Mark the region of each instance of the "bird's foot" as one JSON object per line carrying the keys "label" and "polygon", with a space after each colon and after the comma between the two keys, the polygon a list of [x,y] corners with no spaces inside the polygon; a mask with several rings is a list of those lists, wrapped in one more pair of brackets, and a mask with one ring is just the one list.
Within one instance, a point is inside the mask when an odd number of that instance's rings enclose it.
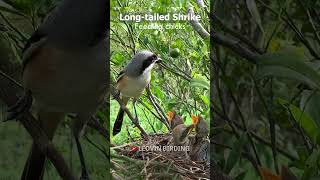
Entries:
{"label": "bird's foot", "polygon": [[139,122],[138,118],[136,117],[135,116],[132,120],[132,124],[135,128]]}
{"label": "bird's foot", "polygon": [[32,96],[30,91],[27,91],[23,97],[19,99],[19,101],[13,106],[8,109],[9,114],[5,121],[3,122],[9,121],[15,119],[16,119],[20,116],[27,112],[31,108],[32,102],[33,101]]}
{"label": "bird's foot", "polygon": [[136,117],[133,119],[134,123],[138,123],[139,122],[138,117]]}
{"label": "bird's foot", "polygon": [[113,99],[119,99],[120,97],[120,90],[118,90],[116,89],[114,93],[112,95]]}

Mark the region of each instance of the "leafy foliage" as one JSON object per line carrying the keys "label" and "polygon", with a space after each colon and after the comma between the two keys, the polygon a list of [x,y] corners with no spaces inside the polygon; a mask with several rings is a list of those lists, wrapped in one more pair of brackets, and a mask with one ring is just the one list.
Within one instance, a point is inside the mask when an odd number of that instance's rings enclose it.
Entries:
{"label": "leafy foliage", "polygon": [[[209,121],[209,98],[210,94],[209,87],[210,69],[208,43],[203,40],[192,27],[188,21],[170,22],[154,22],[142,21],[138,23],[119,20],[120,14],[138,14],[143,15],[150,12],[163,14],[174,13],[187,14],[187,9],[192,6],[196,7],[197,12],[201,15],[203,24],[208,28],[209,22],[204,9],[199,9],[195,1],[182,0],[180,1],[155,1],[151,2],[143,1],[110,1],[113,8],[111,12],[111,29],[110,33],[111,49],[111,71],[112,81],[115,82],[117,75],[130,60],[135,52],[147,49],[157,54],[163,59],[164,63],[156,67],[152,73],[151,90],[157,101],[165,113],[174,110],[180,115],[182,115],[187,123],[191,124],[191,114],[199,114]],[[158,115],[150,103],[145,94],[140,99],[141,103],[137,103],[139,120],[143,128],[152,133],[160,133],[169,132],[154,114]],[[125,117],[124,127],[121,133],[112,138],[112,142],[118,144],[131,141],[130,136],[134,139],[139,137],[139,131],[135,128],[131,127],[129,118]],[[171,24],[177,26],[179,23],[185,29],[141,29],[136,27],[139,25],[149,25],[152,23],[156,23],[164,25]],[[111,125],[113,124],[119,108],[117,101],[111,101]],[[128,109],[133,111],[133,107],[130,104]]]}
{"label": "leafy foliage", "polygon": [[[319,83],[320,79],[319,70],[320,40],[319,36],[320,22],[318,17],[320,1],[283,0],[269,1],[256,0],[236,1],[229,2],[222,0],[215,0],[213,7],[213,13],[217,20],[212,22],[217,35],[224,34],[225,39],[218,39],[220,36],[213,37],[220,40],[213,47],[216,58],[212,58],[216,65],[216,74],[213,91],[215,99],[213,106],[215,130],[213,139],[217,142],[213,156],[218,160],[218,164],[237,179],[285,179],[281,171],[293,176],[297,179],[319,179],[320,175],[318,150],[319,152],[319,135],[320,131],[318,109]],[[248,144],[244,146],[238,145],[242,138],[241,134],[247,134]],[[243,152],[239,158],[234,158],[235,150]],[[225,166],[225,162],[230,165],[231,158],[234,166]],[[236,45],[229,43],[235,41]]]}

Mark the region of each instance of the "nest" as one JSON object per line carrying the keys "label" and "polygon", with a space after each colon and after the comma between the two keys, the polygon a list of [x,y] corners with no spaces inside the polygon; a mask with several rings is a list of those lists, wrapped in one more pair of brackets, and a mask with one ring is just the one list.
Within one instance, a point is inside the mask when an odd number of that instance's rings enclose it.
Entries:
{"label": "nest", "polygon": [[112,159],[112,164],[114,169],[113,176],[114,179],[181,179],[187,180],[196,179],[210,179],[210,166],[204,162],[194,161],[190,160],[186,152],[186,147],[174,147],[170,145],[172,134],[158,134],[156,135],[149,135],[147,140],[141,139],[125,145],[115,147],[111,148],[116,151],[119,155],[114,155]]}

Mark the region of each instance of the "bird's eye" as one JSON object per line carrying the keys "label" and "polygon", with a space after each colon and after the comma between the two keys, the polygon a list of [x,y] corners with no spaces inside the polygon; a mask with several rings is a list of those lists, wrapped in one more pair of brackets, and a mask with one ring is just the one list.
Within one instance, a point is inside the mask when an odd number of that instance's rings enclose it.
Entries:
{"label": "bird's eye", "polygon": [[156,60],[157,58],[157,56],[156,55],[152,55],[151,58],[151,60]]}

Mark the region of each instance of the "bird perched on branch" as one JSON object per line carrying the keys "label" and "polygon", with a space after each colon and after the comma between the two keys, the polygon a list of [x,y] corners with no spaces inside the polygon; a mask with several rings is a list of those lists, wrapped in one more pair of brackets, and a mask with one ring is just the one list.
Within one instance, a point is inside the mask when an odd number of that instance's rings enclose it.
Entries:
{"label": "bird perched on branch", "polygon": [[171,111],[169,112],[168,113],[168,118],[170,129],[173,130],[177,125],[184,124],[183,120],[181,116],[177,115],[175,111]]}
{"label": "bird perched on branch", "polygon": [[[143,91],[147,86],[150,82],[151,78],[151,71],[156,63],[161,62],[161,59],[155,54],[149,51],[145,50],[134,55],[134,56],[127,66],[119,73],[117,82],[116,86],[119,91],[121,95],[121,100],[124,105],[126,105],[131,97],[133,100],[133,104],[136,117],[135,119],[137,122],[137,114],[135,105],[136,101],[141,95]],[[113,129],[113,134],[114,136],[121,131],[122,124],[125,112],[121,106],[120,108],[114,124]]]}
{"label": "bird perched on branch", "polygon": [[[15,118],[19,114],[29,110],[33,99],[33,105],[39,121],[44,131],[51,140],[59,123],[68,113],[72,113],[76,115],[72,128],[76,142],[80,158],[82,171],[81,179],[89,179],[79,139],[80,133],[86,123],[95,112],[99,104],[103,101],[107,87],[108,76],[107,57],[107,47],[106,36],[108,27],[109,17],[107,9],[109,1],[105,0],[64,0],[61,3],[29,39],[23,51],[23,85],[27,94],[19,101],[16,106],[11,108],[12,115],[9,119]],[[39,180],[43,179],[45,156],[38,148],[35,143],[33,144],[21,178],[25,180]]]}

